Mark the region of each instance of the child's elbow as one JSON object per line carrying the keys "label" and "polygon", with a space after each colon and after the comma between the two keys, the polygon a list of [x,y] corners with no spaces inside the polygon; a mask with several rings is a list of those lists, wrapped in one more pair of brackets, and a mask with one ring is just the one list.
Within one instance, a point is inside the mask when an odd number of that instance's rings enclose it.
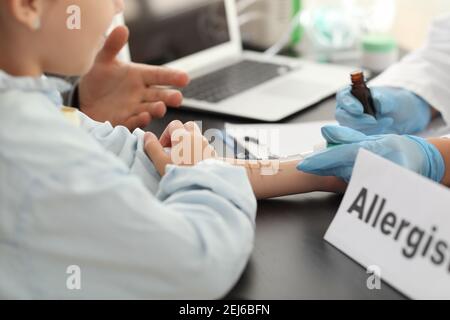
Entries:
{"label": "child's elbow", "polygon": [[184,278],[190,282],[188,285],[189,298],[200,299],[219,299],[225,297],[237,283],[241,276],[247,264],[253,248],[253,237],[249,234],[248,238],[239,242],[229,242],[224,244],[219,248],[213,246],[207,249],[197,261],[196,267],[188,271]]}
{"label": "child's elbow", "polygon": [[247,264],[250,253],[248,252],[236,257],[228,257],[227,262],[220,258],[213,263],[207,263],[204,268],[200,271],[201,275],[197,282],[193,285],[200,290],[200,299],[220,299],[225,297],[234,287],[240,278]]}

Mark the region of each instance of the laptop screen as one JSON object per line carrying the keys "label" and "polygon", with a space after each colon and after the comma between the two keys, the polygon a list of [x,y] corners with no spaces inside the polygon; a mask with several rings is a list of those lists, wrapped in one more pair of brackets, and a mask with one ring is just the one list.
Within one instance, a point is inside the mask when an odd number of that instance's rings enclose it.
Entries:
{"label": "laptop screen", "polygon": [[230,41],[230,33],[227,21],[225,1],[220,0],[126,0],[125,19],[130,31],[130,47],[131,57],[134,62],[156,65],[166,64],[185,57]]}

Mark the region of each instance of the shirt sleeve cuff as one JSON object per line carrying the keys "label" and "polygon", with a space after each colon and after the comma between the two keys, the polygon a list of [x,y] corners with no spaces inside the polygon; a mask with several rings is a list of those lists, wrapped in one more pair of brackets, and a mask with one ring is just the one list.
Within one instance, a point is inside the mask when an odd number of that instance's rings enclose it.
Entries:
{"label": "shirt sleeve cuff", "polygon": [[184,167],[171,165],[167,166],[166,174],[161,181],[159,190],[157,197],[163,201],[176,192],[187,191],[194,189],[203,189],[210,190],[232,202],[236,206],[246,213],[253,222],[256,210],[256,200],[245,169],[241,167],[233,166],[222,161],[218,160],[210,159],[201,162],[193,167]]}

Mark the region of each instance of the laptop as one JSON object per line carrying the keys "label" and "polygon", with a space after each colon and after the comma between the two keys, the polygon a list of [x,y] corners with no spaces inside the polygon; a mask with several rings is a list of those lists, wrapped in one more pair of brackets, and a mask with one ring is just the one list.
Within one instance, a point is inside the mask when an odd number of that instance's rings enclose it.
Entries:
{"label": "laptop", "polygon": [[133,62],[164,65],[186,71],[192,78],[190,85],[183,90],[185,108],[234,116],[268,122],[276,122],[313,105],[333,95],[340,89],[349,84],[349,74],[354,68],[328,64],[320,64],[300,59],[280,56],[268,56],[262,53],[243,50],[235,0],[193,0],[189,1],[145,0],[135,0],[126,2],[130,9],[125,12],[126,23],[130,29],[130,51]]}

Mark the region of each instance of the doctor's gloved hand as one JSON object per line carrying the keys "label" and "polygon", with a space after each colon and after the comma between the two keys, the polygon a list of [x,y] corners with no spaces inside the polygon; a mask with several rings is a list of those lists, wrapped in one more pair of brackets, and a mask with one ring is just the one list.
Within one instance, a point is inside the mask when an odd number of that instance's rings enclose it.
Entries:
{"label": "doctor's gloved hand", "polygon": [[337,99],[337,107],[335,116],[340,125],[355,129],[368,135],[379,134],[388,134],[392,133],[399,134],[413,134],[424,130],[430,122],[432,117],[431,106],[424,100],[410,91],[401,88],[381,87],[372,87],[371,91],[376,111],[376,118],[364,113],[362,104],[352,95],[350,87],[338,92]]}
{"label": "doctor's gloved hand", "polygon": [[360,148],[365,149],[385,158],[399,165],[431,179],[439,183],[443,179],[445,172],[445,164],[442,155],[434,145],[421,138],[413,136],[402,136],[393,134],[369,136],[349,128],[336,126],[327,126],[322,129],[322,133],[329,144],[335,144],[340,145],[312,155],[299,164],[297,168],[303,172],[321,176],[336,176],[349,183],[351,177],[356,158]]}

